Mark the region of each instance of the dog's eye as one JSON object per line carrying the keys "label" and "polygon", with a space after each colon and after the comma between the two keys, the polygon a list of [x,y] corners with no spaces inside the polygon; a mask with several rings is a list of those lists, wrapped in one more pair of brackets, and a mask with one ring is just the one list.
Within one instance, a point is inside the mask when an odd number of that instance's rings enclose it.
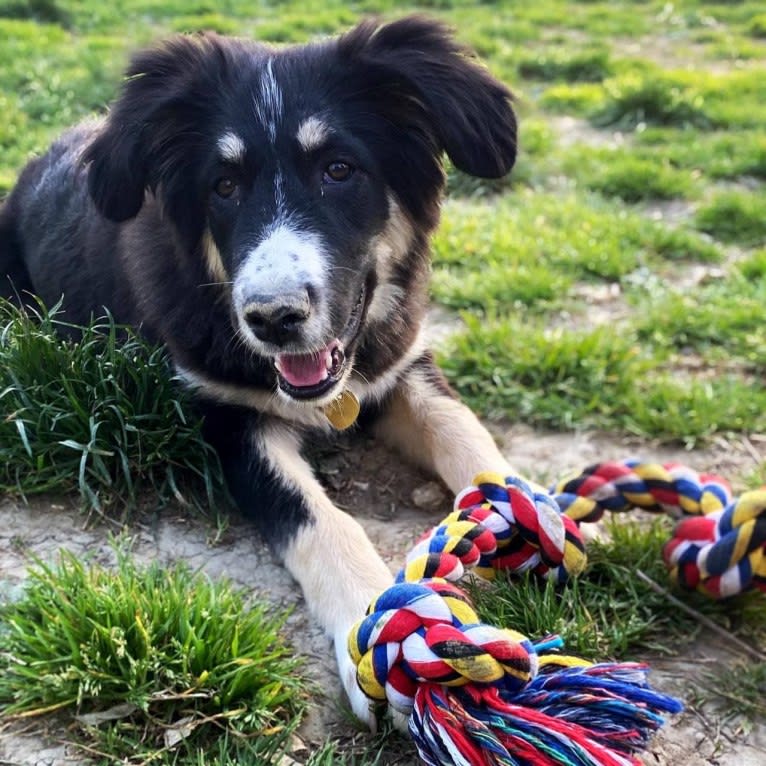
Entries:
{"label": "dog's eye", "polygon": [[328,183],[338,183],[346,181],[350,178],[354,171],[353,167],[346,162],[338,161],[331,162],[325,169],[323,180]]}
{"label": "dog's eye", "polygon": [[238,185],[232,178],[224,177],[217,181],[214,187],[215,194],[224,199],[228,199],[236,192]]}

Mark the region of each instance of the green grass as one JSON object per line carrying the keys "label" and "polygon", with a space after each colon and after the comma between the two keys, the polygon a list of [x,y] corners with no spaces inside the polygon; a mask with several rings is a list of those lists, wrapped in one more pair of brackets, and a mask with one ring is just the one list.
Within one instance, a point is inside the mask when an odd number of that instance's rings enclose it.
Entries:
{"label": "green grass", "polygon": [[755,252],[737,264],[738,270],[746,280],[754,281],[757,280],[766,281],[766,248]]}
{"label": "green grass", "polygon": [[644,374],[648,364],[641,358],[634,338],[613,331],[609,326],[582,333],[569,330],[546,331],[540,324],[519,318],[480,320],[466,316],[466,331],[455,336],[440,358],[443,368],[473,406],[489,416],[510,417],[514,420],[552,427],[572,428],[589,421],[598,424],[611,417],[633,387],[635,379]]}
{"label": "green grass", "polygon": [[625,129],[632,129],[641,124],[705,128],[711,127],[712,120],[705,108],[704,96],[695,88],[670,75],[650,71],[645,73],[627,73],[604,83],[604,102],[591,116],[593,123],[599,126],[615,126]]}
{"label": "green grass", "polygon": [[0,398],[5,416],[0,421],[0,490],[27,496],[54,491],[78,492],[84,506],[93,511],[118,513],[133,508],[141,496],[150,493],[154,501],[162,505],[172,499],[202,508],[215,507],[214,497],[222,498],[222,480],[217,458],[201,437],[201,422],[192,413],[187,395],[173,382],[166,354],[106,318],[82,330],[80,338],[70,340],[60,332],[73,330],[57,319],[55,311],[39,310],[37,316],[28,316],[7,303],[0,307]]}
{"label": "green grass", "polygon": [[575,81],[588,82],[600,82],[612,73],[612,68],[607,48],[598,47],[594,49],[571,52],[559,49],[549,53],[526,54],[519,63],[518,70],[520,76],[528,79]]}
{"label": "green grass", "polygon": [[[597,195],[581,196],[519,191],[515,196],[488,200],[452,199],[445,205],[442,224],[434,239],[435,276],[434,295],[441,302],[454,307],[479,307],[483,310],[512,306],[515,300],[527,303],[563,295],[573,280],[594,281],[619,281],[650,265],[657,268],[666,260],[718,261],[722,256],[717,247],[708,240],[685,230],[673,230],[645,219],[624,206],[617,206]],[[545,289],[544,271],[548,273],[549,289]]]}
{"label": "green grass", "polygon": [[747,25],[747,33],[756,38],[766,38],[766,13],[762,13],[751,18]]}
{"label": "green grass", "polygon": [[[183,566],[163,567],[156,563],[143,568],[133,563],[127,551],[118,547],[116,570],[84,563],[65,551],[56,565],[37,564],[31,568],[23,597],[0,610],[0,703],[3,717],[30,717],[53,711],[67,711],[85,743],[123,763],[193,763],[197,749],[211,747],[223,736],[261,737],[266,748],[269,735],[294,728],[306,703],[306,690],[295,654],[279,637],[285,617],[270,606],[246,603],[245,596],[223,580],[214,581]],[[168,735],[180,735],[171,747]]]}
{"label": "green grass", "polygon": [[754,130],[737,131],[733,133],[716,131],[702,133],[695,131],[660,129],[646,129],[636,135],[637,145],[632,152],[647,161],[669,164],[673,167],[687,169],[693,172],[697,178],[722,179],[735,179],[742,176],[750,176],[760,179],[766,179],[766,138],[762,131]]}
{"label": "green grass", "polygon": [[554,111],[571,111],[587,118],[597,127],[631,131],[649,126],[691,130],[738,129],[760,129],[766,112],[765,99],[764,68],[717,74],[662,69],[645,65],[622,72],[600,84],[587,83],[553,85],[542,94],[541,104]]}
{"label": "green grass", "polygon": [[742,264],[745,278],[737,282],[733,280],[723,285],[713,283],[691,292],[673,290],[661,293],[647,306],[637,324],[640,339],[670,349],[708,355],[712,362],[737,362],[760,374],[766,371],[766,328],[762,320],[762,308],[766,299],[766,281],[756,274],[757,261]]}
{"label": "green grass", "polygon": [[571,157],[566,167],[570,174],[587,189],[609,196],[617,197],[630,203],[652,200],[664,200],[692,196],[696,189],[696,185],[691,174],[674,168],[668,161],[664,162],[655,158],[647,159],[635,156],[632,151],[619,150],[590,152],[584,150],[576,157]]}
{"label": "green grass", "polygon": [[717,433],[750,431],[758,433],[766,429],[766,388],[759,382],[739,377],[735,372],[721,373],[712,366],[713,377],[680,372],[680,366],[665,344],[642,345],[632,324],[606,325],[587,330],[566,329],[546,330],[540,323],[521,316],[480,320],[466,315],[466,328],[447,344],[438,358],[447,374],[475,409],[490,417],[501,417],[556,429],[592,427],[622,430],[642,436],[692,445]]}
{"label": "green grass", "polygon": [[718,193],[707,203],[699,208],[695,217],[695,224],[698,229],[725,242],[734,242],[747,246],[763,246],[766,242],[766,195],[752,192],[727,191]]}

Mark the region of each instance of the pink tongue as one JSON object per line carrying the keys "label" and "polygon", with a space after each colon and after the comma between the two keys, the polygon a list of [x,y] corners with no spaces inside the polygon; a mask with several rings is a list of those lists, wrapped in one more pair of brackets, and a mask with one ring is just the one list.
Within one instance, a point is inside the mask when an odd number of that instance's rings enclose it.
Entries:
{"label": "pink tongue", "polygon": [[329,346],[315,354],[280,354],[277,359],[277,367],[279,372],[288,383],[295,387],[306,387],[318,385],[327,378],[332,346]]}

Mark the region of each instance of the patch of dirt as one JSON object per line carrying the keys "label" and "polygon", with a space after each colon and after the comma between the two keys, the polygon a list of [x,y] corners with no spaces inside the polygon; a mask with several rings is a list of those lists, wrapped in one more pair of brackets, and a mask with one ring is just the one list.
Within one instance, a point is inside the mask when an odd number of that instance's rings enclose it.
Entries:
{"label": "patch of dirt", "polygon": [[689,221],[694,214],[695,206],[692,202],[682,199],[673,199],[669,200],[653,200],[641,204],[639,208],[647,217],[653,221],[666,224],[672,227],[678,227]]}
{"label": "patch of dirt", "polygon": [[567,308],[550,315],[549,327],[569,330],[588,330],[608,324],[615,326],[632,315],[631,307],[626,302],[621,285],[615,282],[601,284],[579,283],[572,287],[569,294],[572,299]]}
{"label": "patch of dirt", "polygon": [[622,39],[613,49],[619,52],[621,57],[647,60],[666,70],[698,71],[704,61],[704,72],[714,75],[724,75],[747,67],[748,61],[733,57],[726,58],[720,57],[714,58],[705,44],[699,43],[684,38],[680,35],[651,35],[632,40]]}
{"label": "patch of dirt", "polygon": [[563,148],[569,148],[577,144],[581,144],[590,147],[615,149],[624,146],[632,141],[632,134],[628,132],[595,128],[585,119],[567,115],[562,116],[548,115],[545,119],[558,136],[558,143]]}
{"label": "patch of dirt", "polygon": [[[306,614],[297,586],[243,520],[235,517],[221,539],[214,543],[215,531],[207,522],[165,509],[161,516],[133,522],[129,528],[137,561],[184,561],[214,577],[224,576],[255,594],[280,606],[296,605],[288,624],[288,638],[294,638],[307,660],[307,669],[321,690],[300,734],[309,751],[330,736],[359,743],[359,738],[340,712],[340,693],[330,642]],[[318,449],[312,458],[333,499],[360,520],[385,560],[396,570],[419,534],[447,514],[450,500],[440,486],[369,440],[343,439],[335,449]],[[766,443],[720,442],[703,451],[687,452],[597,433],[553,434],[509,424],[488,424],[513,466],[526,476],[544,484],[590,463],[642,453],[661,461],[678,460],[696,468],[721,472],[740,489],[743,479],[766,454]],[[63,547],[82,557],[89,556],[103,563],[114,558],[107,541],[107,525],[85,528],[84,519],[71,502],[37,500],[27,505],[8,499],[0,502],[0,596],[18,594],[33,556],[51,562]],[[699,711],[692,703],[685,714],[676,718],[654,741],[644,763],[659,766],[759,766],[766,761],[766,725],[757,725],[746,735],[722,715]],[[18,766],[60,766],[82,763],[81,757],[60,742],[66,738],[66,721],[50,721],[44,729],[15,727],[0,732],[0,764]],[[656,661],[653,679],[656,686],[689,699],[690,680],[709,664],[731,659],[731,651],[703,634],[699,644],[678,659]],[[393,756],[388,764],[416,764],[416,758]]]}

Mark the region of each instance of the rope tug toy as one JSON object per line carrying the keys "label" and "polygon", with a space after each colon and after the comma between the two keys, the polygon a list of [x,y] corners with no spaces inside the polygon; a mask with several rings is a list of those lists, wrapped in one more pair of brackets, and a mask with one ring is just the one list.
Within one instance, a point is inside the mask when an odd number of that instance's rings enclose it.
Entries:
{"label": "rope tug toy", "polygon": [[584,570],[586,559],[579,523],[599,520],[605,510],[620,511],[635,507],[653,511],[680,511],[691,516],[678,523],[672,540],[665,546],[664,557],[681,588],[699,589],[715,597],[731,596],[753,586],[766,592],[766,489],[749,492],[734,500],[726,481],[676,464],[662,465],[633,460],[598,464],[556,486],[554,496],[535,492],[519,478],[484,472],[456,497],[453,512],[423,537],[410,552],[395,584],[374,601],[349,635],[349,652],[357,667],[357,683],[370,698],[409,715],[409,728],[423,763],[432,766],[624,766],[641,763],[634,757],[664,723],[662,714],[681,712],[681,702],[652,690],[647,683],[648,666],[640,663],[595,663],[555,652],[563,643],[552,635],[536,642],[514,631],[482,624],[464,592],[453,584],[469,569],[487,578],[502,568],[514,572],[533,571],[562,582]]}

